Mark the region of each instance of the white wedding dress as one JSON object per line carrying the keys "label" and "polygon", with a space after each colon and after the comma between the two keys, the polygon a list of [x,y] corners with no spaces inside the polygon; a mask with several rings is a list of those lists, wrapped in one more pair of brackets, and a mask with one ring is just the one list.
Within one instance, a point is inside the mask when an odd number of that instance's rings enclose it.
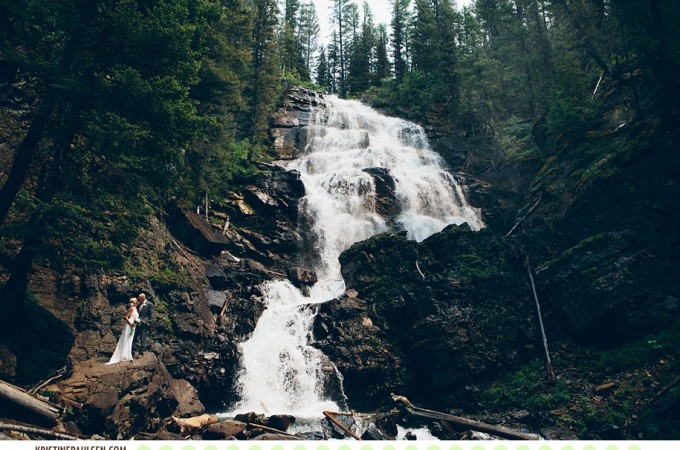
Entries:
{"label": "white wedding dress", "polygon": [[[136,327],[131,327],[126,321],[124,329],[120,337],[115,350],[110,360],[107,364],[114,364],[123,361],[133,361],[132,352],[132,347],[134,335]],[[134,323],[138,318],[140,316],[136,307],[131,314],[130,321]]]}

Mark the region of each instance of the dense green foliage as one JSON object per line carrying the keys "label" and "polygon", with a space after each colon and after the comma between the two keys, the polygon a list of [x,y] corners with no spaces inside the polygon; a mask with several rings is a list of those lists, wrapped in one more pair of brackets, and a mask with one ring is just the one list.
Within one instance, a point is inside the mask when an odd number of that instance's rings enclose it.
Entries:
{"label": "dense green foliage", "polygon": [[128,246],[156,205],[171,197],[193,202],[205,193],[224,194],[233,178],[252,172],[251,162],[258,159],[267,137],[267,120],[280,94],[280,69],[292,70],[307,78],[318,27],[312,5],[290,2],[280,28],[276,0],[227,0],[81,1],[50,2],[42,0],[0,1],[1,29],[0,55],[3,83],[24,86],[22,95],[35,100],[25,120],[26,133],[13,144],[14,164],[2,174],[0,196],[0,231],[3,237],[2,266],[8,278],[2,289],[2,308],[23,302],[33,260],[40,259],[62,266],[76,265],[91,270],[123,266]]}
{"label": "dense green foliage", "polygon": [[[541,123],[544,142],[551,145],[578,144],[588,133],[595,118],[611,107],[611,88],[613,82],[625,94],[617,124],[644,116],[645,111],[661,110],[666,124],[677,124],[680,120],[680,76],[680,33],[670,25],[680,19],[680,6],[668,0],[633,1],[619,0],[585,1],[581,0],[548,2],[540,0],[479,0],[461,10],[450,0],[394,0],[392,13],[391,52],[392,74],[387,83],[376,83],[382,76],[353,83],[358,89],[335,89],[342,94],[360,96],[395,112],[432,125],[454,128],[468,135],[490,128],[500,136],[499,124],[509,119]],[[362,32],[357,41],[344,42],[346,48],[359,48],[362,55],[368,53],[375,59],[379,51],[376,39],[371,50],[364,49],[365,41]],[[348,75],[335,74],[338,86],[362,73],[350,67]]]}

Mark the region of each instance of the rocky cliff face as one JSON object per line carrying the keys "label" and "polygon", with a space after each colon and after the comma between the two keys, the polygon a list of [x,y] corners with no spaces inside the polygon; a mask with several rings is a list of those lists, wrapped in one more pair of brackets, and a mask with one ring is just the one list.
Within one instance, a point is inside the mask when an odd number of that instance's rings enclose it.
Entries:
{"label": "rocky cliff face", "polygon": [[408,397],[433,404],[461,403],[466,396],[465,385],[495,376],[531,356],[538,356],[537,326],[534,321],[529,286],[525,281],[521,260],[511,247],[488,231],[473,232],[466,226],[452,226],[420,243],[408,241],[400,234],[384,234],[355,245],[341,256],[343,275],[349,289],[346,296],[321,306],[319,318],[315,328],[316,344],[336,362],[345,378],[345,389],[353,408],[370,409],[389,401],[389,392],[405,393]]}

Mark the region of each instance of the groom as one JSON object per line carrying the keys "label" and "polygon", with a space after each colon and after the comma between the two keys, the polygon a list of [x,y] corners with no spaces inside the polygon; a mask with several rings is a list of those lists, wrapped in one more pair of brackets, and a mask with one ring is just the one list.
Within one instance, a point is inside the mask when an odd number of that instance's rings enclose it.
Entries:
{"label": "groom", "polygon": [[137,332],[135,333],[134,340],[138,346],[138,352],[135,356],[135,360],[142,357],[146,349],[147,343],[147,338],[153,313],[153,304],[146,299],[146,295],[144,293],[140,293],[137,298],[138,302],[139,323],[137,326]]}

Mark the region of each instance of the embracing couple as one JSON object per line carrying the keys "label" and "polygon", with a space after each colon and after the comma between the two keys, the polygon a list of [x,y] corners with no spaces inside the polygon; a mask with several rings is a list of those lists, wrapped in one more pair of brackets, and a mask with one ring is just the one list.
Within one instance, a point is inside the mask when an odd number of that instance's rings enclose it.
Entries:
{"label": "embracing couple", "polygon": [[132,352],[133,343],[137,343],[138,353],[134,358],[140,358],[146,349],[146,342],[151,320],[153,313],[153,304],[147,300],[145,293],[140,293],[136,298],[132,297],[129,302],[127,311],[125,317],[125,326],[123,332],[120,337],[116,348],[110,360],[107,364],[114,364],[123,361],[132,361],[133,357]]}

